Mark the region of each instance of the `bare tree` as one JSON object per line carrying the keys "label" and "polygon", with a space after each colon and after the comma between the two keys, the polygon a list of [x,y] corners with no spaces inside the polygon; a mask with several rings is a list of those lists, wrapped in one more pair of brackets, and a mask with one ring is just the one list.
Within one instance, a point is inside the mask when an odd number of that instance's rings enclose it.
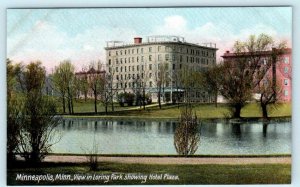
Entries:
{"label": "bare tree", "polygon": [[101,71],[102,69],[100,62],[97,63],[98,67],[96,67],[96,65],[93,61],[90,66],[90,68],[88,72],[88,76],[89,88],[92,90],[94,99],[94,110],[96,114],[97,112],[97,107],[98,97],[101,91],[101,85],[103,82],[103,72]]}
{"label": "bare tree", "polygon": [[169,68],[167,63],[158,63],[156,68],[155,75],[155,82],[157,93],[158,101],[160,110],[161,108],[161,96],[163,96],[163,101],[165,101],[165,89],[166,85],[170,80]]}
{"label": "bare tree", "polygon": [[186,105],[184,109],[181,110],[181,115],[180,117],[178,126],[176,128],[174,136],[174,145],[176,150],[178,154],[183,155],[192,155],[197,151],[199,142],[200,142],[200,136],[199,127],[196,114],[193,114],[193,112],[191,106]]}

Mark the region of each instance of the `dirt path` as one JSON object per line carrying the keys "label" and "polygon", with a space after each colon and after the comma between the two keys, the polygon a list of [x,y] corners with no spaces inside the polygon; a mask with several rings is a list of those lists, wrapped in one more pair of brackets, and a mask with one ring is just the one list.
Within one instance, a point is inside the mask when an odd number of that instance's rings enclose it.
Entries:
{"label": "dirt path", "polygon": [[[245,164],[291,164],[291,157],[249,157],[245,158],[223,157],[218,158],[214,157],[190,158],[168,157],[108,157],[102,156],[97,159],[101,162],[105,162],[128,163],[151,164],[195,164],[193,165],[202,164],[228,164],[232,165],[232,164],[236,165]],[[87,162],[87,157],[83,156],[70,156],[50,155],[45,158],[45,161],[54,162],[67,162],[74,163]]]}

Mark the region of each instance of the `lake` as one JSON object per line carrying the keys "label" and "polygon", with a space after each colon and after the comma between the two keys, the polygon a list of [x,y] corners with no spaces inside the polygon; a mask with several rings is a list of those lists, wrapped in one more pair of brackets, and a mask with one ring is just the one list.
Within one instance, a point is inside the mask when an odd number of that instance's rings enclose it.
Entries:
{"label": "lake", "polygon": [[[52,152],[57,153],[90,153],[95,142],[99,147],[98,154],[145,154],[149,155],[156,154],[171,154],[178,155],[174,146],[174,134],[177,122],[164,120],[160,121],[154,120],[113,120],[71,119],[64,119],[60,125],[56,129],[61,137],[60,141],[52,147]],[[201,131],[198,148],[195,154],[200,155],[238,155],[261,154],[291,154],[291,122],[273,122],[264,126],[262,122],[252,122],[241,124],[233,124],[222,122],[202,122],[199,128],[199,133]]]}

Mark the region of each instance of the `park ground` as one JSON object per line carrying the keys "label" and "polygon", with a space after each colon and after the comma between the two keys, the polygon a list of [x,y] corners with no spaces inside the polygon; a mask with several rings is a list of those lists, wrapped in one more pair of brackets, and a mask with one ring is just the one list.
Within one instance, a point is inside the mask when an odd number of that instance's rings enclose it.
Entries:
{"label": "park ground", "polygon": [[[88,175],[123,175],[123,177],[128,174],[145,175],[149,176],[154,174],[159,176],[170,175],[179,177],[175,180],[163,178],[162,180],[149,179],[144,183],[142,179],[132,180],[121,180],[123,179],[110,180],[106,183],[102,180],[54,180],[53,182],[45,181],[41,181],[37,184],[61,184],[59,185],[68,184],[105,185],[127,184],[289,184],[291,181],[291,159],[289,156],[277,157],[270,157],[262,158],[260,157],[248,158],[166,158],[128,157],[127,159],[123,157],[104,157],[99,159],[99,171],[90,171],[84,157],[79,157],[72,161],[70,156],[66,158],[51,156],[45,161],[37,167],[30,166],[23,162],[18,163],[16,167],[9,169],[7,179],[9,185],[33,185],[38,183],[35,181],[24,181],[16,180],[16,176],[23,173],[35,175],[48,174],[55,176],[62,173],[74,177],[75,174]],[[229,160],[235,162],[230,164]]]}
{"label": "park ground", "polygon": [[[111,107],[108,107],[108,112],[109,113],[105,114],[105,110],[102,104],[97,104],[98,110],[97,114],[94,113],[94,106],[92,100],[82,101],[84,100],[78,100],[74,102],[74,114],[70,115],[66,114],[65,117],[97,117],[101,118],[106,117],[112,117],[143,118],[179,118],[181,109],[183,105],[169,104],[163,104],[162,109],[159,109],[158,104],[156,103],[149,105],[147,105],[145,111],[142,107],[136,106],[128,106],[122,107],[116,103],[114,105],[114,112],[111,111]],[[198,118],[210,119],[219,118],[230,118],[230,107],[226,104],[219,104],[216,106],[212,103],[210,104],[194,104],[193,108],[196,113]],[[268,107],[269,117],[291,117],[291,103],[283,103],[281,104],[271,105]],[[260,108],[259,103],[249,103],[243,108],[241,112],[241,116],[245,118],[258,118],[262,117]]]}

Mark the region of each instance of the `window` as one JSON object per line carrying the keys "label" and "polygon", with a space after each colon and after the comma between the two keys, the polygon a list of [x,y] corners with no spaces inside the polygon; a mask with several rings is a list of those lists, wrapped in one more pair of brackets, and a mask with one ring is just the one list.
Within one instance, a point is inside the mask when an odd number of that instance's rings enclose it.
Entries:
{"label": "window", "polygon": [[158,61],[159,61],[163,60],[161,58],[161,54],[159,54],[158,57]]}
{"label": "window", "polygon": [[120,55],[122,55],[122,49],[120,52]]}
{"label": "window", "polygon": [[152,81],[149,82],[149,87],[152,87]]}
{"label": "window", "polygon": [[152,47],[149,47],[149,52],[152,52]]}
{"label": "window", "polygon": [[175,64],[173,64],[173,70],[175,70]]}
{"label": "window", "polygon": [[141,52],[143,55],[143,48],[141,48]]}
{"label": "window", "polygon": [[128,58],[124,58],[124,62],[126,63],[127,59]]}
{"label": "window", "polygon": [[137,62],[139,62],[139,57],[137,57]]}
{"label": "window", "polygon": [[136,52],[137,50],[137,55],[139,53],[139,49],[137,47]]}
{"label": "window", "polygon": [[118,55],[118,51],[116,51],[116,55]]}
{"label": "window", "polygon": [[149,73],[149,78],[152,78],[152,73]]}
{"label": "window", "polygon": [[132,54],[134,54],[134,49],[132,49]]}
{"label": "window", "polygon": [[119,75],[116,75],[116,79],[119,80]]}
{"label": "window", "polygon": [[152,64],[149,64],[149,70],[152,70]]}
{"label": "window", "polygon": [[111,51],[109,51],[109,56],[111,56]]}
{"label": "window", "polygon": [[128,54],[130,54],[130,49],[128,49]]}
{"label": "window", "polygon": [[173,53],[172,57],[172,61],[175,61],[176,59],[176,57]]}
{"label": "window", "polygon": [[134,71],[134,66],[132,66],[132,71]]}
{"label": "window", "polygon": [[287,64],[289,63],[289,57],[284,57],[284,63]]}
{"label": "window", "polygon": [[109,65],[111,65],[111,59],[109,59]]}
{"label": "window", "polygon": [[287,96],[288,96],[288,90],[284,90],[284,95]]}
{"label": "window", "polygon": [[134,57],[132,57],[132,63],[134,63]]}
{"label": "window", "polygon": [[169,54],[166,54],[165,57],[165,61],[169,61]]}
{"label": "window", "polygon": [[115,62],[116,60],[116,64],[118,64],[118,58],[116,58]]}
{"label": "window", "polygon": [[181,63],[179,68],[182,69],[182,65]]}
{"label": "window", "polygon": [[180,55],[180,62],[182,62],[182,55]]}
{"label": "window", "polygon": [[143,72],[144,70],[144,65],[141,65],[141,68]]}
{"label": "window", "polygon": [[288,79],[284,79],[284,85],[286,85],[287,87],[288,83]]}
{"label": "window", "polygon": [[130,64],[130,60],[131,60],[129,56],[128,61]]}
{"label": "window", "polygon": [[116,72],[118,72],[118,67],[116,67]]}
{"label": "window", "polygon": [[127,67],[126,65],[124,71],[126,72],[127,68],[126,67]]}
{"label": "window", "polygon": [[120,70],[121,73],[123,68],[123,67],[121,65]]}
{"label": "window", "polygon": [[161,46],[158,46],[158,53],[161,49]]}
{"label": "window", "polygon": [[144,62],[144,56],[141,56],[141,62]]}
{"label": "window", "polygon": [[284,67],[284,73],[288,73],[289,69],[288,67]]}
{"label": "window", "polygon": [[131,71],[131,66],[129,66],[129,71]]}
{"label": "window", "polygon": [[137,71],[139,71],[139,65],[137,65]]}
{"label": "window", "polygon": [[152,61],[152,55],[149,55],[149,61]]}
{"label": "window", "polygon": [[124,52],[126,56],[127,50],[124,51]]}
{"label": "window", "polygon": [[122,59],[121,57],[120,62],[122,65]]}

